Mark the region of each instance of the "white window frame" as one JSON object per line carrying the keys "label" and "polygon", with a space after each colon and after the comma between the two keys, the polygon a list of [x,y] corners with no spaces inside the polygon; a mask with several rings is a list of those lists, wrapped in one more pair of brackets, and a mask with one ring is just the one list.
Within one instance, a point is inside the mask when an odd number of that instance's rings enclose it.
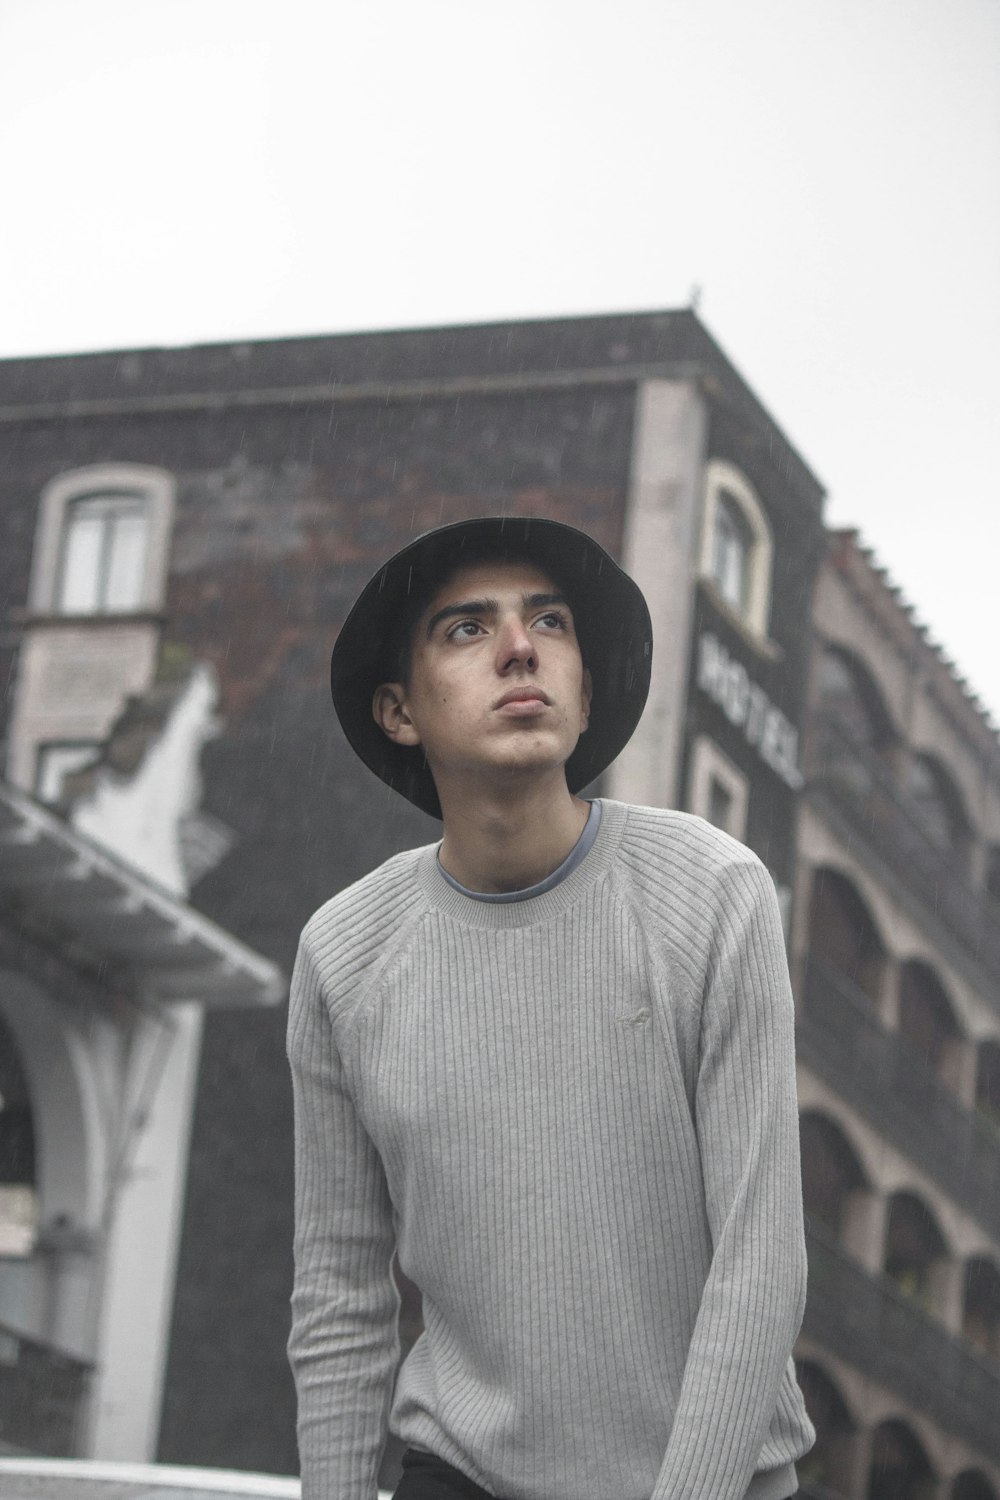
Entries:
{"label": "white window frame", "polygon": [[[151,466],[115,463],[89,466],[59,475],[45,486],[41,494],[29,592],[29,611],[41,615],[58,615],[67,619],[92,618],[112,619],[121,614],[131,615],[161,610],[163,604],[176,488],[172,474]],[[139,499],[146,505],[148,520],[143,575],[135,604],[125,611],[100,609],[92,612],[66,611],[58,603],[64,537],[73,502],[103,495],[113,496],[118,494]]]}
{"label": "white window frame", "polygon": [[[35,769],[34,794],[39,801],[49,804],[59,802],[63,794],[63,785],[67,776],[73,774],[95,760],[101,749],[101,741],[77,739],[40,741],[35,750]],[[47,763],[51,754],[57,756],[62,751],[65,762],[57,789],[46,786],[48,768]]]}
{"label": "white window frame", "polygon": [[[762,643],[768,643],[773,557],[773,539],[770,524],[756,492],[741,471],[727,461],[714,459],[706,464],[698,570],[701,578],[710,585],[718,603],[753,637]],[[742,610],[723,597],[715,577],[714,559],[719,508],[722,496],[727,496],[742,514],[752,538],[748,554],[746,600]]]}
{"label": "white window frame", "polygon": [[693,740],[688,779],[688,810],[707,820],[711,802],[711,788],[713,780],[719,783],[730,797],[730,815],[724,831],[740,841],[745,840],[749,794],[749,780],[709,736],[699,735]]}

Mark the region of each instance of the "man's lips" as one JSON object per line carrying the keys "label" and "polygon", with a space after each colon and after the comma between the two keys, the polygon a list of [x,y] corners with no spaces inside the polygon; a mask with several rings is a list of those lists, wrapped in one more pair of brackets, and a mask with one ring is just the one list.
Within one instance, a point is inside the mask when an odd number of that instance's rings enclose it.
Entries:
{"label": "man's lips", "polygon": [[494,709],[500,709],[510,705],[521,704],[528,705],[532,704],[549,705],[550,701],[547,695],[541,689],[530,687],[521,687],[510,690],[494,703]]}

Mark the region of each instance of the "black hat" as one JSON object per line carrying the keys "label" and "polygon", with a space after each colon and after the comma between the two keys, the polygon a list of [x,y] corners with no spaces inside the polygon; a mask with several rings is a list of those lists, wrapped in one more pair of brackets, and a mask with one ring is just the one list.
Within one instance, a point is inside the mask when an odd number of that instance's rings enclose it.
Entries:
{"label": "black hat", "polygon": [[648,609],[639,587],[589,535],[563,523],[527,517],[489,517],[448,524],[423,534],[389,559],[365,586],[339,633],[331,659],[331,689],[335,708],[347,738],[360,758],[386,783],[431,816],[442,817],[439,799],[421,748],[400,746],[388,738],[372,716],[374,690],[383,682],[399,680],[400,631],[415,624],[414,606],[424,609],[442,579],[465,562],[505,556],[536,563],[559,585],[572,609],[583,661],[594,681],[589,723],[566,765],[567,783],[574,794],[598,776],[624,748],[639,721],[649,689],[653,633]]}

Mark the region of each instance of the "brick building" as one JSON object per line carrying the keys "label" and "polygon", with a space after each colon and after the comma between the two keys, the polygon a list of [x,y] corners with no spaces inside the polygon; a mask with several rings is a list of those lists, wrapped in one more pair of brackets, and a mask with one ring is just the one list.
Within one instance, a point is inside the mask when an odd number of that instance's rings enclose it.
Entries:
{"label": "brick building", "polygon": [[[89,838],[109,837],[120,855],[168,878],[198,912],[288,973],[301,923],[320,902],[399,848],[435,839],[438,826],[383,788],[353,757],[335,726],[327,692],[329,651],[340,621],[377,562],[416,533],[441,521],[497,512],[549,516],[590,530],[638,579],[651,605],[656,645],[651,696],[639,733],[599,787],[608,796],[699,811],[750,843],[769,864],[791,924],[812,592],[823,549],[820,484],[691,311],[11,361],[0,366],[0,588],[5,604],[5,773],[19,790],[54,806]],[[150,1437],[131,1456],[281,1470],[294,1470],[293,1396],[285,1360],[291,1244],[290,1098],[284,1059],[282,1008],[205,1009],[176,1278],[159,1410],[146,1414]],[[0,1289],[15,1274],[0,1257]]]}

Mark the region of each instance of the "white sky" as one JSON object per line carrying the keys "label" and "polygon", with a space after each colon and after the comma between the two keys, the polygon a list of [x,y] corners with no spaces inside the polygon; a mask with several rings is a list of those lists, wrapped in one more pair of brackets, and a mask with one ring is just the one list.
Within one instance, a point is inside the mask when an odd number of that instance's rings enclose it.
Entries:
{"label": "white sky", "polygon": [[830,491],[827,521],[859,526],[926,623],[1000,721],[1000,40],[1000,0],[406,0],[0,0],[0,147],[3,153],[0,247],[0,356],[678,306],[700,285],[705,322]]}

